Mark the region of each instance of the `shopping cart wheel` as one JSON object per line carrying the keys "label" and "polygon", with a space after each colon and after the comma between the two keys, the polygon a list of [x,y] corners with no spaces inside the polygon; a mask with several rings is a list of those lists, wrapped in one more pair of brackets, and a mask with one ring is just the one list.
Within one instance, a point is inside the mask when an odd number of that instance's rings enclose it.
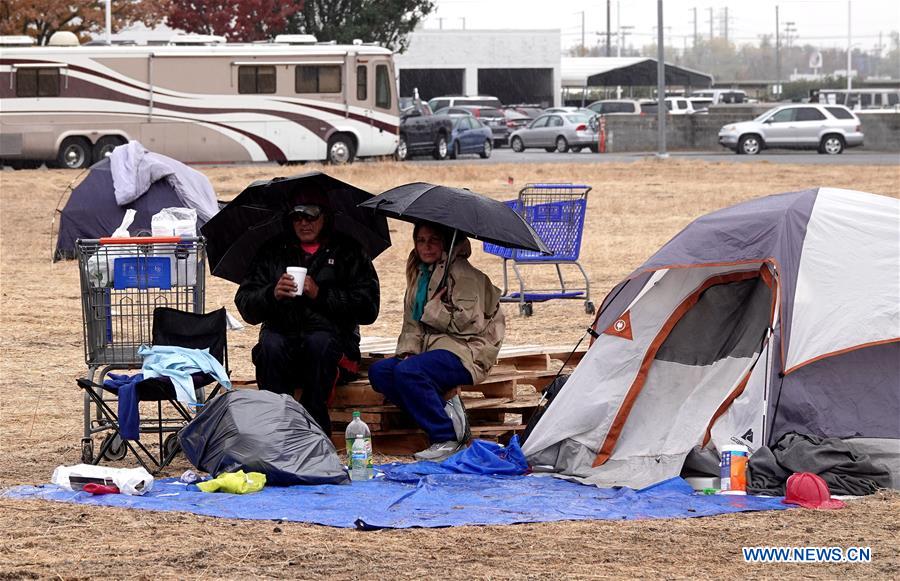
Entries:
{"label": "shopping cart wheel", "polygon": [[127,447],[117,432],[114,434],[109,434],[106,436],[101,444],[101,450],[107,443],[107,441],[112,440],[111,442],[103,454],[103,458],[109,461],[118,461],[123,459],[126,455],[127,451]]}
{"label": "shopping cart wheel", "polygon": [[586,301],[584,304],[585,309],[585,313],[590,315],[595,314],[596,311],[594,303],[591,301]]}
{"label": "shopping cart wheel", "polygon": [[91,438],[83,438],[81,444],[81,459],[82,463],[87,464],[93,463],[93,442]]}
{"label": "shopping cart wheel", "polygon": [[524,303],[520,305],[520,314],[526,317],[532,316],[533,312],[533,303]]}
{"label": "shopping cart wheel", "polygon": [[165,438],[163,445],[163,456],[167,458],[176,454],[180,449],[180,445],[177,438],[177,433],[172,433]]}

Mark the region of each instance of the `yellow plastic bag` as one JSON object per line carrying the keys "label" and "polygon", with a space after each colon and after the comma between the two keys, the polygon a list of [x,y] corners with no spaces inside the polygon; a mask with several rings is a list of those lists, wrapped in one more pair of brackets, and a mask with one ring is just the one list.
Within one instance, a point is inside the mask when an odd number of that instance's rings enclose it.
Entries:
{"label": "yellow plastic bag", "polygon": [[242,494],[256,492],[262,490],[266,482],[266,477],[263,473],[253,472],[245,473],[241,470],[233,473],[223,473],[214,479],[197,483],[198,488],[204,492],[224,492],[238,494]]}

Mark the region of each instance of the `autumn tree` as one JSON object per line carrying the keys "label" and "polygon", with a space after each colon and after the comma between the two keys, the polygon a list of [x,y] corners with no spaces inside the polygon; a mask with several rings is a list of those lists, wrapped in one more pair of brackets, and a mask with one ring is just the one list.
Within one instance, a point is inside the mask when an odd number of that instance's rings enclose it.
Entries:
{"label": "autumn tree", "polygon": [[287,30],[289,18],[303,8],[303,0],[188,0],[174,2],[166,23],[171,27],[193,33],[221,35],[233,42],[249,42],[268,39]]}
{"label": "autumn tree", "polygon": [[[46,44],[52,34],[58,31],[72,31],[83,41],[88,40],[92,33],[98,33],[105,29],[105,3],[97,0],[0,0],[0,35],[24,35],[33,37],[38,45]],[[169,9],[170,0],[115,0],[111,5],[113,31],[127,27],[139,21],[151,28],[162,21]]]}
{"label": "autumn tree", "polygon": [[365,42],[375,42],[401,52],[407,47],[407,35],[415,29],[422,19],[434,10],[434,3],[430,0],[304,0],[302,9],[290,18],[288,32],[310,34],[315,36],[321,41],[335,40],[339,43],[349,43],[356,39],[360,39]]}

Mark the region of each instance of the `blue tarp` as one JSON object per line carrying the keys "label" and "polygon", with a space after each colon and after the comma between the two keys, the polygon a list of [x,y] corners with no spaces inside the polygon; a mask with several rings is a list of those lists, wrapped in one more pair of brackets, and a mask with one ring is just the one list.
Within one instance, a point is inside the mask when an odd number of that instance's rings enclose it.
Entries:
{"label": "blue tarp", "polygon": [[179,511],[226,518],[296,521],[336,527],[364,529],[488,525],[575,520],[622,520],[695,517],[747,511],[788,509],[779,498],[763,498],[748,496],[706,496],[695,494],[684,480],[675,478],[639,491],[628,489],[602,489],[549,477],[531,476],[492,476],[441,472],[445,469],[434,463],[380,466],[386,476],[349,485],[269,487],[258,493],[243,495],[203,493],[195,486],[168,479],[155,481],[153,490],[145,496],[108,495],[94,496],[84,492],[71,492],[52,485],[15,487],[1,494],[5,498],[38,499],[93,505],[164,511]]}

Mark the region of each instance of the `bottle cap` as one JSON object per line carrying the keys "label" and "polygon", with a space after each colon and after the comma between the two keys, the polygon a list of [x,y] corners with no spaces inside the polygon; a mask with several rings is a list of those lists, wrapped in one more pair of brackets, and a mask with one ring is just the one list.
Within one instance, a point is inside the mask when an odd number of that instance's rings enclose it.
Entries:
{"label": "bottle cap", "polygon": [[357,418],[361,415],[359,411],[355,411],[352,413],[352,417]]}

